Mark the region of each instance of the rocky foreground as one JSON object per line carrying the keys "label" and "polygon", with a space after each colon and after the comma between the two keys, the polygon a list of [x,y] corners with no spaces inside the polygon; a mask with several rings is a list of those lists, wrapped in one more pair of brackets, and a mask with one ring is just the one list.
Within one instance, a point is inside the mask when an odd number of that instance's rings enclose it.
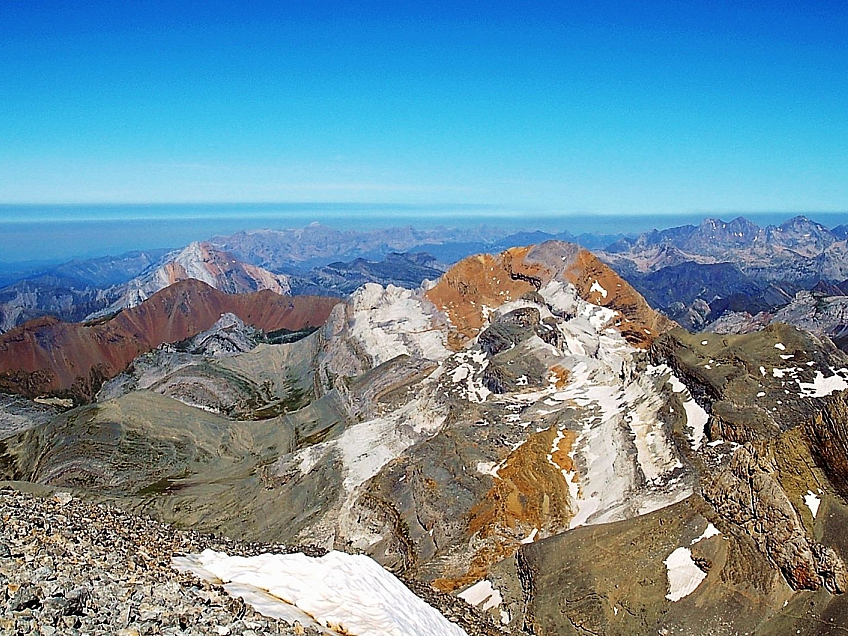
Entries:
{"label": "rocky foreground", "polygon": [[[44,497],[24,493],[7,486],[0,489],[0,634],[80,635],[115,634],[122,636],[138,636],[142,634],[252,636],[259,634],[336,634],[264,617],[240,600],[229,596],[220,585],[212,585],[172,569],[172,556],[199,552],[207,548],[246,556],[270,551],[291,552],[287,547],[233,541],[228,539],[179,530],[148,518],[128,515],[114,508],[88,503],[61,492]],[[487,636],[501,632],[465,602],[420,586],[414,591],[452,620],[460,624],[470,636]],[[296,550],[320,556],[320,548]]]}

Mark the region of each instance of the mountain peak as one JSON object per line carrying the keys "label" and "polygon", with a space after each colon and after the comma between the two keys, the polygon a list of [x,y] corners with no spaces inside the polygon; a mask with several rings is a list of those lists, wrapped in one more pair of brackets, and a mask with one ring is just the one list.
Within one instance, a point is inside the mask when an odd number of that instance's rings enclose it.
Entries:
{"label": "mountain peak", "polygon": [[493,309],[539,291],[543,287],[553,282],[572,284],[578,295],[588,302],[611,309],[616,313],[615,324],[629,342],[637,346],[648,346],[655,335],[672,327],[673,323],[652,310],[642,296],[612,270],[589,252],[572,243],[552,240],[533,246],[511,248],[498,255],[480,254],[467,258],[453,266],[426,295],[448,318],[451,328],[449,343],[456,351],[466,342],[477,335]]}
{"label": "mountain peak", "polygon": [[224,293],[196,279],[187,279],[168,286],[137,306],[120,312],[111,318],[93,323],[65,323],[53,319],[32,321],[0,337],[0,389],[33,397],[47,393],[72,394],[80,400],[90,400],[104,379],[112,378],[138,355],[162,344],[178,342],[209,329],[226,313],[233,313],[245,323],[266,331],[281,329],[297,330],[322,325],[339,299],[326,297],[285,297],[268,291],[238,295]]}

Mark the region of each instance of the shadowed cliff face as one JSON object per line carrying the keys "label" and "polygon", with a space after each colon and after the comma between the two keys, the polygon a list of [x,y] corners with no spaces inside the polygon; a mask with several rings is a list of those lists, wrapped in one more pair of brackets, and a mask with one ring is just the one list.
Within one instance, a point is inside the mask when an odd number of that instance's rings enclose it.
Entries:
{"label": "shadowed cliff face", "polygon": [[294,331],[323,324],[338,299],[313,297],[284,297],[270,291],[241,295],[225,294],[197,280],[186,280],[170,286],[136,307],[123,311],[109,319],[92,323],[65,323],[47,318],[32,321],[0,337],[0,389],[32,397],[44,394],[67,394],[83,401],[89,401],[103,382],[124,369],[135,357],[164,343],[181,341],[209,328],[225,313],[235,314],[246,323],[267,331],[285,329]]}

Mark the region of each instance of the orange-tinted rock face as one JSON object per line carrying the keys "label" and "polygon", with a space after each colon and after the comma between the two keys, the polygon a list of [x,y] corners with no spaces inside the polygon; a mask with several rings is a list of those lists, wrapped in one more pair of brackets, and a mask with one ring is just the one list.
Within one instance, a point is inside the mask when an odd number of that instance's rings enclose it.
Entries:
{"label": "orange-tinted rock face", "polygon": [[168,284],[171,285],[177,282],[188,279],[189,277],[185,269],[182,264],[175,262],[168,262],[163,267],[167,277]]}
{"label": "orange-tinted rock face", "polygon": [[434,585],[442,591],[451,592],[484,577],[492,565],[516,552],[521,545],[521,534],[534,529],[539,539],[566,530],[573,515],[568,484],[562,471],[574,468],[569,453],[577,434],[566,429],[561,435],[552,427],[532,435],[525,443],[509,454],[499,469],[493,485],[482,501],[471,509],[467,532],[483,540],[481,547],[473,556],[466,573],[456,578],[444,578],[434,581]]}
{"label": "orange-tinted rock face", "polygon": [[455,350],[460,349],[464,343],[477,335],[485,321],[484,313],[487,307],[495,308],[508,301],[520,298],[522,294],[534,290],[533,285],[525,280],[513,278],[510,266],[514,258],[513,252],[520,253],[525,252],[526,248],[517,248],[496,256],[485,254],[473,256],[465,259],[453,267],[439,280],[438,284],[426,293],[427,298],[446,314],[450,322],[449,345]]}
{"label": "orange-tinted rock face", "polygon": [[638,347],[647,348],[658,335],[676,326],[673,322],[650,307],[643,297],[613,270],[588,251],[580,250],[571,266],[564,273],[566,279],[573,284],[581,297],[592,303],[616,310],[621,318],[615,320],[615,326],[631,344]]}
{"label": "orange-tinted rock face", "polygon": [[0,389],[33,397],[46,393],[69,393],[82,400],[90,400],[104,379],[113,377],[127,366],[135,357],[164,343],[180,341],[209,328],[225,313],[234,313],[246,323],[267,331],[282,329],[296,330],[322,325],[339,299],[322,297],[284,297],[270,291],[230,296],[194,279],[175,283],[136,307],[126,310],[107,320],[94,323],[64,323],[51,319],[38,319],[0,336]]}
{"label": "orange-tinted rock face", "polygon": [[498,255],[476,255],[463,260],[448,271],[433,288],[426,293],[427,298],[446,314],[450,322],[449,345],[456,351],[478,334],[485,322],[488,311],[556,280],[573,284],[580,296],[589,302],[616,310],[619,316],[612,322],[632,345],[647,348],[655,337],[673,327],[674,323],[652,309],[640,294],[610,268],[589,252],[571,244],[551,241],[532,247],[512,248]]}

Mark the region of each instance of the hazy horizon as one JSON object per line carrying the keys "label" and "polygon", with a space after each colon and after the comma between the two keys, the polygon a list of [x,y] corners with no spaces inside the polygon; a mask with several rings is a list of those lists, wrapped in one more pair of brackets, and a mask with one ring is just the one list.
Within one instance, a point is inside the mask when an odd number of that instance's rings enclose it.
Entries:
{"label": "hazy horizon", "polygon": [[69,260],[114,256],[135,250],[182,247],[193,241],[204,241],[216,236],[263,229],[298,229],[316,222],[334,229],[367,231],[373,229],[411,226],[417,229],[489,227],[500,228],[509,233],[521,231],[568,232],[576,236],[582,234],[636,234],[646,231],[699,223],[706,218],[718,218],[726,222],[742,216],[760,225],[777,225],[800,214],[831,228],[848,222],[848,213],[818,212],[743,212],[624,215],[554,214],[532,209],[518,210],[495,206],[472,206],[336,203],[278,203],[274,204],[238,204],[43,205],[0,205],[0,262],[11,266],[33,262],[56,263]]}
{"label": "hazy horizon", "polygon": [[239,230],[301,226],[316,221],[344,229],[394,225],[487,224],[551,231],[629,233],[694,222],[708,216],[730,219],[741,215],[770,224],[801,213],[834,226],[848,218],[848,51],[844,34],[848,5],[779,2],[761,6],[727,3],[689,4],[608,0],[590,3],[494,3],[437,2],[416,6],[373,0],[358,2],[224,2],[68,3],[47,0],[36,3],[0,2],[0,262],[83,258],[156,247],[174,247]]}

